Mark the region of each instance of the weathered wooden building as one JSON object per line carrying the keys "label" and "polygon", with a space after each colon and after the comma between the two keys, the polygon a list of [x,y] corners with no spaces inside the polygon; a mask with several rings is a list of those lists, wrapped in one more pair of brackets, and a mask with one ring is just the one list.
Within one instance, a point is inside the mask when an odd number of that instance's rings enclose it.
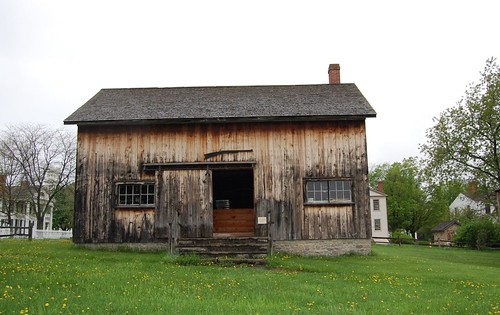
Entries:
{"label": "weathered wooden building", "polygon": [[65,124],[78,124],[78,148],[76,182],[74,243],[164,242],[184,238],[206,238],[230,236],[272,236],[276,249],[309,254],[333,254],[337,252],[367,252],[370,248],[371,228],[365,119],[377,115],[355,84],[340,84],[339,65],[329,65],[330,83],[317,85],[103,89],[66,119]]}
{"label": "weathered wooden building", "polygon": [[450,245],[453,240],[453,237],[460,226],[460,222],[456,220],[452,220],[450,221],[442,222],[430,230],[433,234],[433,238],[435,243],[439,245],[443,244],[444,245]]}

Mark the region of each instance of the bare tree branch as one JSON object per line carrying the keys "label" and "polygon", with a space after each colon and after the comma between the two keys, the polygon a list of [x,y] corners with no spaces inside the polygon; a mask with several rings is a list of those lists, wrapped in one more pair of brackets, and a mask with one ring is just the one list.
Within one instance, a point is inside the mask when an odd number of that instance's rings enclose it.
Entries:
{"label": "bare tree branch", "polygon": [[26,124],[24,125],[10,126],[2,135],[2,146],[6,155],[19,164],[22,171],[22,180],[28,183],[27,188],[30,194],[32,202],[36,205],[34,210],[37,218],[37,229],[43,228],[43,221],[46,214],[50,211],[55,195],[70,183],[74,175],[75,167],[76,145],[75,137],[62,130],[54,130],[42,125],[32,125]]}

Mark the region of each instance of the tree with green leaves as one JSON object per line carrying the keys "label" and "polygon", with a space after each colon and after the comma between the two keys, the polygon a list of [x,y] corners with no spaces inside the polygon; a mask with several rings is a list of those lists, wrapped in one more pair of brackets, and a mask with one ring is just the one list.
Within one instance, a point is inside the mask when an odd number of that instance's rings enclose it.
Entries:
{"label": "tree with green leaves", "polygon": [[386,162],[387,163],[378,164],[371,166],[369,170],[369,183],[370,187],[375,188],[379,187],[378,186],[378,182],[386,180],[385,179],[386,175],[388,171],[391,167],[391,164]]}
{"label": "tree with green leaves", "polygon": [[457,197],[461,193],[467,189],[467,185],[463,182],[459,180],[451,180],[444,182],[436,182],[424,176],[424,189],[426,197],[425,207],[428,214],[427,220],[427,224],[420,229],[419,234],[424,235],[431,239],[432,235],[431,229],[441,222],[453,219],[459,219],[458,217],[454,217],[450,212],[449,206]]}
{"label": "tree with green leaves", "polygon": [[427,201],[428,207],[434,210],[434,212],[442,214],[441,219],[452,219],[449,209],[450,204],[454,201],[459,194],[464,192],[467,188],[467,185],[463,182],[459,180],[451,180],[444,182],[435,182],[435,181],[426,179],[426,185],[425,190],[427,197]]}
{"label": "tree with green leaves", "polygon": [[390,231],[395,232],[402,230],[409,232],[414,236],[415,232],[429,236],[431,228],[444,220],[448,220],[450,215],[449,206],[459,193],[465,189],[464,183],[460,181],[451,181],[439,183],[434,183],[426,177],[421,166],[423,163],[415,158],[408,158],[400,162],[379,164],[370,168],[369,177],[370,186],[376,188],[379,181],[383,181],[384,185],[384,191],[387,195],[388,220]]}
{"label": "tree with green leaves", "polygon": [[75,185],[73,182],[63,189],[56,194],[55,198],[53,214],[53,229],[57,229],[68,230],[73,228],[74,201]]}
{"label": "tree with green leaves", "polygon": [[453,107],[449,108],[434,119],[436,125],[426,131],[427,142],[420,147],[427,163],[426,168],[430,177],[442,182],[448,180],[472,178],[487,188],[490,193],[500,188],[500,68],[497,64],[495,58],[489,58],[487,62],[479,83],[470,85],[463,98]]}
{"label": "tree with green leaves", "polygon": [[425,223],[428,217],[425,206],[425,195],[422,186],[419,167],[415,158],[409,158],[402,161],[391,164],[382,164],[371,169],[370,180],[374,183],[380,180],[384,182],[384,191],[387,195],[387,208],[389,229],[393,232],[400,230],[404,230],[414,235]]}
{"label": "tree with green leaves", "polygon": [[421,181],[417,164],[416,159],[410,158],[399,162],[393,163],[387,173],[384,182],[384,190],[387,195],[388,217],[389,226],[392,231],[399,229],[403,229],[409,232],[413,237],[422,225],[424,217],[425,201],[425,196],[421,186]]}

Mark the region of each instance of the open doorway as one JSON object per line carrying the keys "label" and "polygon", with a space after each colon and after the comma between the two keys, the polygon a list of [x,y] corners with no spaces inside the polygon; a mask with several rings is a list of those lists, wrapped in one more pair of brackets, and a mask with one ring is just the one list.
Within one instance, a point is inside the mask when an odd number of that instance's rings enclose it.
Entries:
{"label": "open doorway", "polygon": [[213,221],[213,228],[214,236],[253,236],[255,223],[254,198],[254,188],[253,169],[233,169],[225,170],[213,170],[212,175],[214,212]]}

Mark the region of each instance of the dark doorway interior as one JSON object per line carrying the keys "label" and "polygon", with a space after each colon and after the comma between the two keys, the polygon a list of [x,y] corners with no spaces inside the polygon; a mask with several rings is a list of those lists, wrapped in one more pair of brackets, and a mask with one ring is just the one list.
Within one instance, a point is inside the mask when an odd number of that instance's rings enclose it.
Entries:
{"label": "dark doorway interior", "polygon": [[253,169],[240,169],[238,170],[212,170],[213,196],[214,205],[213,214],[213,228],[214,236],[222,237],[247,236],[253,236],[255,224],[254,197]]}
{"label": "dark doorway interior", "polygon": [[[253,169],[243,169],[241,170],[213,170],[212,176],[213,180],[213,192],[214,208],[231,208],[235,209],[246,208],[253,208],[254,191],[253,190]],[[228,201],[230,207],[227,207],[227,202],[224,201]]]}

